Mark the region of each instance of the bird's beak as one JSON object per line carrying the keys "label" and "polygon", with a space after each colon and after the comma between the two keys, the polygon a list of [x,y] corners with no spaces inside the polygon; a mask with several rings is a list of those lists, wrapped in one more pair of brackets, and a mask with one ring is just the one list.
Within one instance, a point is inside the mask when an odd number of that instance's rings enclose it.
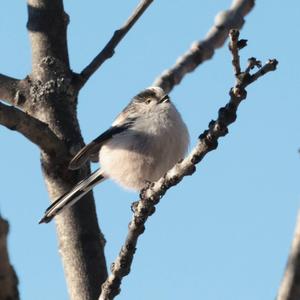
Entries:
{"label": "bird's beak", "polygon": [[170,102],[170,99],[168,95],[163,96],[165,97],[161,97],[163,98],[159,100],[159,103],[166,103]]}

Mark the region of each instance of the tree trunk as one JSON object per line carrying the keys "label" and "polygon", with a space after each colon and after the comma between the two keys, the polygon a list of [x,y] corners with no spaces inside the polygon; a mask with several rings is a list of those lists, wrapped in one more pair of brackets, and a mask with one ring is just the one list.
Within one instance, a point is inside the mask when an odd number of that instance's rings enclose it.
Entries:
{"label": "tree trunk", "polygon": [[[29,95],[25,96],[27,100],[23,107],[27,113],[45,123],[66,146],[71,155],[60,155],[56,153],[41,152],[41,163],[44,176],[51,200],[53,201],[61,195],[69,191],[74,184],[88,175],[90,171],[88,166],[79,171],[68,171],[68,163],[71,157],[83,144],[76,113],[78,89],[75,84],[74,76],[69,66],[66,32],[68,22],[68,18],[63,9],[63,4],[61,0],[28,0],[28,7],[29,19],[27,25],[29,32],[32,48],[32,73],[27,79]],[[107,278],[107,272],[104,251],[105,240],[98,226],[93,196],[90,192],[84,199],[56,218],[57,232],[59,243],[59,249],[62,259],[70,297],[74,300],[96,300],[99,296],[102,282]]]}

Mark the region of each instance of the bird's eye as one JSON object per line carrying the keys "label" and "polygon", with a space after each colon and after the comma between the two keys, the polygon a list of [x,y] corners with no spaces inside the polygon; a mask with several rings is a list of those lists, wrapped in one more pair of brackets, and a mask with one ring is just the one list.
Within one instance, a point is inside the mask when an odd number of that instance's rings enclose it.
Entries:
{"label": "bird's eye", "polygon": [[150,104],[152,100],[149,98],[146,100],[146,104]]}

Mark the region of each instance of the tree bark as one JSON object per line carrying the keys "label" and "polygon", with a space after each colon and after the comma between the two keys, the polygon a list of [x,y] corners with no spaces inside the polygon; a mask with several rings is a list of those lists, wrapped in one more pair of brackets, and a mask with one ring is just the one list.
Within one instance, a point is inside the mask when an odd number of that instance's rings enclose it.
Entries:
{"label": "tree bark", "polygon": [[18,283],[18,279],[14,270],[14,269],[10,263],[9,258],[7,246],[7,237],[9,230],[9,225],[7,221],[3,219],[0,214],[0,300],[19,300]]}
{"label": "tree bark", "polygon": [[[29,76],[28,83],[29,96],[27,100],[26,113],[47,124],[54,133],[66,146],[71,155],[62,155],[58,152],[49,153],[42,150],[41,155],[41,161],[42,169],[51,200],[53,201],[62,194],[68,191],[77,182],[88,175],[90,171],[88,166],[77,172],[68,170],[69,157],[82,147],[83,142],[76,114],[77,99],[78,91],[73,83],[74,74],[70,71],[66,35],[68,17],[64,11],[62,0],[28,0],[28,21],[27,25],[32,47],[32,72]],[[74,300],[80,299],[93,300],[98,298],[101,290],[101,284],[107,277],[106,263],[104,253],[104,238],[98,225],[93,196],[90,192],[84,199],[56,218],[57,232],[59,243],[59,249],[62,259],[70,298]]]}

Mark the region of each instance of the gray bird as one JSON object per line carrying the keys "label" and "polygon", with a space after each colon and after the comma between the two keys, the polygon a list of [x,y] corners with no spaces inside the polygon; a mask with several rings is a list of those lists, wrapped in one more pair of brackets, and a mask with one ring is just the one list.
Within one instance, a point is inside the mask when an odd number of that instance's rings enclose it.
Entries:
{"label": "gray bird", "polygon": [[76,185],[68,192],[56,200],[46,211],[40,223],[51,221],[53,217],[66,208],[72,205],[85,195],[96,185],[108,178],[114,180],[124,188],[139,191],[145,186],[146,182],[152,182],[157,180],[161,177],[177,162],[184,157],[188,147],[189,141],[189,136],[187,128],[175,106],[170,100],[169,96],[160,87],[150,87],[136,95],[115,120],[111,127],[94,140],[79,151],[71,161],[69,167],[71,169],[78,169],[88,161],[95,161],[99,160],[101,167]]}

